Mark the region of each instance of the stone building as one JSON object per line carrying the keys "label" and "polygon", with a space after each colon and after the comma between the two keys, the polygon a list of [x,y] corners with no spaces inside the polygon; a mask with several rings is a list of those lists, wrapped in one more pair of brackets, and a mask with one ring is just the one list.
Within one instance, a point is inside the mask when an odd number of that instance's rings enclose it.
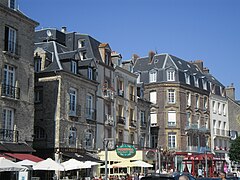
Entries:
{"label": "stone building", "polygon": [[[194,64],[183,60],[169,54],[157,54],[150,52],[148,57],[138,58],[135,61],[133,70],[139,77],[139,82],[144,83],[145,89],[145,96],[152,104],[150,115],[151,123],[151,147],[157,149],[160,155],[162,168],[174,168],[174,165],[179,170],[183,170],[183,161],[184,157],[188,158],[188,153],[197,155],[207,151],[211,147],[210,126],[209,96],[210,90],[210,85],[200,68]],[[192,172],[195,173],[197,167],[193,167]],[[175,157],[175,164],[172,163]]]}
{"label": "stone building", "polygon": [[96,81],[96,63],[90,58],[86,58],[83,60],[81,56],[85,49],[84,47],[74,50],[68,47],[65,40],[68,39],[67,35],[63,32],[53,29],[43,29],[35,33],[35,49],[34,56],[35,78],[35,119],[34,130],[35,132],[34,147],[42,157],[51,156],[56,155],[55,160],[62,157],[58,155],[68,156],[77,158],[76,153],[81,154],[86,159],[90,160],[85,151],[86,150],[90,152],[96,149],[97,128],[96,117],[96,97],[98,83]]}
{"label": "stone building", "polygon": [[34,134],[34,68],[32,59],[33,59],[33,49],[34,30],[38,23],[25,15],[16,8],[17,6],[16,1],[12,0],[1,0],[0,5],[0,32],[1,36],[0,47],[0,78],[1,84],[0,109],[2,116],[0,123],[0,152],[23,153],[33,152],[32,145]]}

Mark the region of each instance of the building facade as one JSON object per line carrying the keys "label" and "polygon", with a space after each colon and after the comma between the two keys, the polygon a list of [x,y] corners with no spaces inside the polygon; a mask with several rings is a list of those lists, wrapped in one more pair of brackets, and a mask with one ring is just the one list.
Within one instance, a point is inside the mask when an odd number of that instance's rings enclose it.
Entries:
{"label": "building facade", "polygon": [[34,29],[39,24],[26,16],[17,9],[16,1],[8,0],[2,0],[0,3],[0,22],[1,26],[0,31],[1,36],[0,47],[0,60],[1,74],[0,78],[1,84],[0,109],[2,116],[0,123],[0,151],[7,152],[22,152],[26,153],[33,152],[32,146],[34,135],[34,69],[32,58],[33,60],[33,49]]}

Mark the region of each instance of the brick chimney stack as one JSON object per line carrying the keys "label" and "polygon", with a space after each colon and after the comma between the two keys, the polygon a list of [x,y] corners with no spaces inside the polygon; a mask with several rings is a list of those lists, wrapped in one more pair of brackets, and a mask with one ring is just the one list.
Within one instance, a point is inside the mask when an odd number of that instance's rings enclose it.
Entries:
{"label": "brick chimney stack", "polygon": [[203,71],[203,61],[201,60],[197,60],[190,63],[197,65],[200,70]]}
{"label": "brick chimney stack", "polygon": [[231,85],[226,87],[226,93],[227,97],[232,98],[230,99],[235,100],[235,88],[233,83],[231,83]]}
{"label": "brick chimney stack", "polygon": [[149,51],[148,55],[149,59],[149,63],[151,63],[155,54],[155,52],[153,51]]}

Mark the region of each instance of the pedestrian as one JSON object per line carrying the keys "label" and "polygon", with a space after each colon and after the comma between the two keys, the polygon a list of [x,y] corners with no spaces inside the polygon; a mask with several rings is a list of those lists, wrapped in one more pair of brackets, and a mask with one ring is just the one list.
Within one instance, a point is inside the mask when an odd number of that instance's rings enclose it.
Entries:
{"label": "pedestrian", "polygon": [[226,180],[226,173],[225,172],[221,172],[220,171],[219,176],[222,180]]}

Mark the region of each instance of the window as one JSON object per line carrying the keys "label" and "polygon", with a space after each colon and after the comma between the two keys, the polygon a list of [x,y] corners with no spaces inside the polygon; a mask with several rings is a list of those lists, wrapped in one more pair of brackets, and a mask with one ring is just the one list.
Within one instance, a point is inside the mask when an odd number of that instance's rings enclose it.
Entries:
{"label": "window", "polygon": [[151,72],[150,70],[149,77],[149,82],[151,83],[152,82],[156,82],[157,80],[157,71],[156,70],[152,70]]}
{"label": "window", "polygon": [[226,116],[226,104],[223,104],[223,115]]}
{"label": "window", "polygon": [[10,27],[5,27],[5,51],[7,51],[11,53],[16,53],[16,35],[17,33],[15,32],[18,32],[14,29]]}
{"label": "window", "polygon": [[41,58],[35,58],[34,61],[34,71],[36,72],[40,72],[41,70]]}
{"label": "window", "polygon": [[9,8],[14,9],[16,9],[16,0],[9,0]]}
{"label": "window", "polygon": [[2,128],[8,130],[13,130],[14,114],[14,110],[10,108],[4,108],[3,111],[3,121]]}
{"label": "window", "polygon": [[168,111],[168,126],[176,126],[176,111]]}
{"label": "window", "polygon": [[186,84],[190,84],[190,75],[186,73],[185,74],[185,78]]}
{"label": "window", "polygon": [[188,112],[186,114],[186,126],[189,127],[191,123],[191,114],[192,113]]}
{"label": "window", "polygon": [[206,90],[207,90],[207,81],[203,79],[202,78],[203,89]]}
{"label": "window", "polygon": [[72,60],[71,63],[71,69],[70,69],[72,73],[77,74],[77,62]]}
{"label": "window", "polygon": [[134,135],[134,133],[130,133],[130,143],[133,144],[134,144],[135,141],[133,140],[135,140]]}
{"label": "window", "polygon": [[35,90],[34,95],[34,102],[37,103],[41,102],[42,100],[42,90]]}
{"label": "window", "polygon": [[2,86],[2,95],[5,96],[13,98],[19,98],[19,92],[20,94],[19,88],[16,88],[15,85],[15,68],[12,66],[8,65],[4,65],[4,78]]}
{"label": "window", "polygon": [[146,112],[142,111],[140,112],[141,126],[141,127],[145,127],[146,125],[145,117],[145,113]]}
{"label": "window", "polygon": [[191,106],[191,93],[189,92],[188,91],[186,97],[187,95],[187,105],[188,107]]}
{"label": "window", "polygon": [[168,133],[168,148],[171,149],[175,149],[176,147],[176,133]]}
{"label": "window", "polygon": [[93,80],[93,70],[90,66],[88,69],[88,78],[91,80]]}
{"label": "window", "polygon": [[214,100],[212,103],[213,113],[216,113],[216,102]]}
{"label": "window", "polygon": [[91,148],[93,147],[93,144],[94,140],[93,142],[94,137],[93,136],[93,132],[91,130],[87,130],[85,133],[85,142],[86,148],[90,149]]}
{"label": "window", "polygon": [[119,130],[118,136],[118,140],[119,142],[123,142],[124,141],[123,132],[122,130]]}
{"label": "window", "polygon": [[168,92],[168,103],[175,103],[175,90],[171,89],[169,89]]}
{"label": "window", "polygon": [[70,87],[69,95],[70,99],[69,106],[70,104],[69,109],[69,115],[76,116],[76,105],[77,95],[77,91],[75,89],[71,88]]}
{"label": "window", "polygon": [[206,129],[209,129],[209,117],[207,116],[205,116],[205,125]]}
{"label": "window", "polygon": [[221,114],[222,113],[221,104],[222,103],[218,103],[218,114]]}
{"label": "window", "polygon": [[87,94],[86,105],[86,118],[89,119],[93,119],[94,117],[93,101],[93,96],[91,94]]}
{"label": "window", "polygon": [[44,139],[45,137],[45,130],[41,127],[37,126],[35,127],[34,128],[34,137],[37,141],[37,138],[39,140],[40,139]]}
{"label": "window", "polygon": [[140,73],[136,73],[137,77],[137,83],[138,83],[142,82],[140,80]]}
{"label": "window", "polygon": [[155,113],[151,113],[150,116],[151,124],[152,126],[157,125],[157,114]]}
{"label": "window", "polygon": [[151,91],[150,94],[149,99],[151,103],[156,104],[157,102],[157,95],[156,91]]}
{"label": "window", "polygon": [[145,147],[145,134],[143,134],[145,133],[141,134],[140,139],[140,144],[139,142],[140,146],[141,147]]}
{"label": "window", "polygon": [[72,146],[76,146],[76,142],[77,130],[75,127],[71,127],[69,130],[69,138],[68,136],[69,141],[69,145]]}
{"label": "window", "polygon": [[78,48],[86,47],[85,46],[85,40],[83,39],[79,39],[78,42]]}
{"label": "window", "polygon": [[197,93],[195,97],[196,99],[196,103],[195,101],[196,105],[196,109],[199,109],[199,95]]}
{"label": "window", "polygon": [[203,109],[206,110],[208,109],[208,98],[206,97],[204,97],[204,105]]}
{"label": "window", "polygon": [[196,117],[197,122],[198,126],[199,129],[201,127],[200,114],[197,114]]}
{"label": "window", "polygon": [[81,60],[86,59],[87,59],[86,54],[87,54],[85,50],[84,52],[80,52],[80,54]]}
{"label": "window", "polygon": [[198,79],[195,75],[194,78],[195,87],[199,87],[199,84]]}
{"label": "window", "polygon": [[167,70],[167,81],[175,81],[175,71],[173,70]]}

